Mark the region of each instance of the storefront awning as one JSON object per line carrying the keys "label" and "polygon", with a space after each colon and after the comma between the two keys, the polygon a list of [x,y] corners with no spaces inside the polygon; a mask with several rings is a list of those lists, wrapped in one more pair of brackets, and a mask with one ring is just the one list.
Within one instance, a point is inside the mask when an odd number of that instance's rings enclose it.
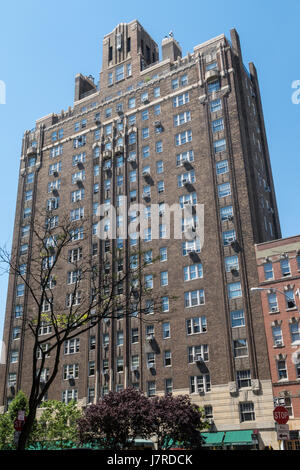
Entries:
{"label": "storefront awning", "polygon": [[204,439],[203,446],[206,447],[211,447],[222,446],[224,435],[226,433],[222,432],[215,432],[213,433],[201,433],[201,434]]}
{"label": "storefront awning", "polygon": [[237,431],[227,431],[225,437],[223,444],[226,445],[237,445],[235,446],[242,445],[249,445],[253,444],[253,438],[252,440],[253,431],[249,430],[241,430]]}

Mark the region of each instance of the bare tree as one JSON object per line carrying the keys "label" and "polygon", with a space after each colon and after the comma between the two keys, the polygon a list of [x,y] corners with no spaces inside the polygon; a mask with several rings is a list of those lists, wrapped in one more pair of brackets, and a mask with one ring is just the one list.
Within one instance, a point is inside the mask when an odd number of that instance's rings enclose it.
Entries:
{"label": "bare tree", "polygon": [[[62,349],[65,341],[80,336],[105,318],[114,318],[122,308],[124,315],[132,315],[133,309],[142,317],[147,310],[145,295],[155,309],[160,309],[160,299],[156,300],[143,283],[143,271],[147,264],[142,253],[136,251],[129,262],[129,258],[122,272],[116,273],[114,267],[118,260],[118,251],[110,260],[110,264],[99,257],[95,258],[90,254],[83,253],[81,246],[83,233],[85,238],[90,236],[91,220],[82,219],[80,224],[71,222],[69,216],[59,216],[59,224],[54,212],[48,210],[44,213],[40,213],[31,224],[31,234],[30,252],[27,259],[27,268],[25,272],[20,253],[10,253],[4,248],[0,249],[0,264],[13,275],[17,276],[27,290],[27,308],[23,320],[23,334],[31,336],[33,345],[32,354],[32,380],[29,398],[29,412],[19,439],[18,450],[24,450],[32,428],[39,405],[46,395],[58,372]],[[52,364],[47,378],[42,376],[47,357],[51,352]],[[39,334],[41,329],[46,326],[51,334],[46,339]],[[68,276],[67,286],[65,278],[66,271]]]}

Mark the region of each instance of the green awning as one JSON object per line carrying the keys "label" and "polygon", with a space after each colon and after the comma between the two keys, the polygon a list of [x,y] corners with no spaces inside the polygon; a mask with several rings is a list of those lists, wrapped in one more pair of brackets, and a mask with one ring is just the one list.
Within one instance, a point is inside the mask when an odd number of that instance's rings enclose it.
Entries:
{"label": "green awning", "polygon": [[249,445],[253,444],[253,440],[252,437],[253,431],[249,430],[240,430],[238,431],[227,431],[225,437],[223,444],[226,445]]}
{"label": "green awning", "polygon": [[201,434],[204,439],[203,446],[205,447],[210,446],[208,447],[218,446],[222,446],[224,435],[226,433],[222,432],[215,432],[213,433],[201,433]]}

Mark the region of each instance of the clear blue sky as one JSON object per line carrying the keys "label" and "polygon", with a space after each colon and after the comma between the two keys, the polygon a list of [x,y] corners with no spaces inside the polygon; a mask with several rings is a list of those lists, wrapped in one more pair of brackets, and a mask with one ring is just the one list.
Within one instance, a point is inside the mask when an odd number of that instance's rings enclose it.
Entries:
{"label": "clear blue sky", "polygon": [[[52,112],[59,112],[73,104],[74,78],[76,73],[91,74],[97,78],[100,70],[102,38],[119,23],[138,19],[160,46],[163,37],[171,30],[182,47],[184,55],[196,45],[222,33],[228,35],[231,28],[236,28],[240,35],[245,63],[253,61],[258,69],[272,164],[283,235],[284,237],[300,234],[300,221],[298,217],[299,183],[299,146],[300,105],[293,105],[291,99],[292,92],[291,85],[294,80],[300,80],[299,35],[300,0],[253,0],[247,3],[240,0],[216,0],[212,1],[194,0],[152,0],[148,2],[137,0],[120,1],[82,0],[53,0],[46,2],[39,0],[12,0],[1,4],[0,45],[0,80],[5,81],[7,88],[7,105],[0,105],[0,151],[3,165],[0,189],[2,219],[0,235],[0,245],[10,247],[13,227],[22,133],[34,127],[36,119]],[[7,278],[1,277],[0,282],[0,334],[2,337],[2,326],[6,300]]]}

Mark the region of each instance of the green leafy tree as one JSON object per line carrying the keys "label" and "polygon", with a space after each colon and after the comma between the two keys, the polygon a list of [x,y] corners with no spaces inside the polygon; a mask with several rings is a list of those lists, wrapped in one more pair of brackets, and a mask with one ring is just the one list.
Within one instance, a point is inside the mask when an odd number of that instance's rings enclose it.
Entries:
{"label": "green leafy tree", "polygon": [[73,401],[68,404],[53,400],[42,403],[41,405],[42,411],[41,415],[34,425],[30,440],[32,446],[35,447],[38,441],[39,448],[53,448],[53,445],[58,445],[59,448],[66,448],[78,441],[77,421],[81,418],[82,413]]}
{"label": "green leafy tree", "polygon": [[5,413],[1,415],[0,416],[0,451],[3,450],[7,450],[13,448],[14,436],[14,432],[13,423],[10,418],[8,412]]}

